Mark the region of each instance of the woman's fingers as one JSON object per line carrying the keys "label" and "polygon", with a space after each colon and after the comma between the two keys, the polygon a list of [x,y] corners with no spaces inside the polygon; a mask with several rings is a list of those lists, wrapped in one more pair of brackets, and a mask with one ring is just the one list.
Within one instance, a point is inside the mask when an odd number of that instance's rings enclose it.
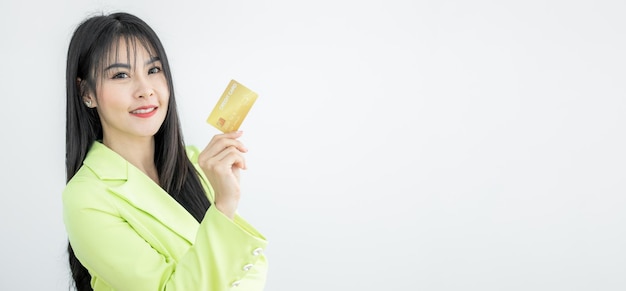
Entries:
{"label": "woman's fingers", "polygon": [[234,167],[242,169],[246,169],[245,157],[243,155],[237,148],[233,147],[229,147],[220,153],[221,154],[216,157],[219,158],[221,162],[227,165],[231,165],[231,167]]}
{"label": "woman's fingers", "polygon": [[234,147],[243,153],[247,152],[248,150],[243,144],[243,143],[236,139],[242,135],[242,132],[238,131],[238,132],[227,133],[223,134],[215,135],[208,144],[202,152],[200,158],[203,159],[209,159],[219,154],[229,147]]}
{"label": "woman's fingers", "polygon": [[236,131],[234,132],[226,133],[213,136],[213,137],[207,146],[207,148],[213,148],[217,150],[225,148],[230,146],[234,146],[244,153],[249,150],[237,139],[244,133],[240,131]]}
{"label": "woman's fingers", "polygon": [[208,166],[215,169],[225,171],[230,170],[234,167],[242,169],[246,169],[245,159],[242,152],[238,148],[234,146],[229,146],[210,158],[207,162]]}

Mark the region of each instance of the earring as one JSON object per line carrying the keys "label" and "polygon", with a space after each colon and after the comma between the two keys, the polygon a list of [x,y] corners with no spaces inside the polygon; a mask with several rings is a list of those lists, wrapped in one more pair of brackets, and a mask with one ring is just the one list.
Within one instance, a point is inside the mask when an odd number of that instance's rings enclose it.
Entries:
{"label": "earring", "polygon": [[91,104],[92,104],[91,100],[87,100],[86,102],[85,100],[85,103],[87,107],[91,108]]}

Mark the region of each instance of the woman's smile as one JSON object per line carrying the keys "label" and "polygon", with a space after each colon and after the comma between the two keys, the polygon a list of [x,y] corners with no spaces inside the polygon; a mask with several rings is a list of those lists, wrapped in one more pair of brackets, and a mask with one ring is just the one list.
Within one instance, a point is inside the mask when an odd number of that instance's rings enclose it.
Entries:
{"label": "woman's smile", "polygon": [[142,106],[131,111],[130,114],[137,117],[144,118],[148,118],[152,116],[157,113],[158,107],[156,106]]}

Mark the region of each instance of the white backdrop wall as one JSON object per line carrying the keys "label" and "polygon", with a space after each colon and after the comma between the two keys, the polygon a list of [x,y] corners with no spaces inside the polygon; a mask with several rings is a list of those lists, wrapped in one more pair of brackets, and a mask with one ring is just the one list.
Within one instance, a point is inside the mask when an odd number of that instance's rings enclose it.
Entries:
{"label": "white backdrop wall", "polygon": [[231,77],[258,92],[260,96],[243,125],[249,169],[243,176],[240,212],[269,238],[268,254],[271,266],[266,290],[626,290],[626,139],[624,131],[626,120],[626,1],[399,1],[278,1],[85,1],[1,1],[0,36],[2,115],[0,224],[2,228],[0,290],[67,290],[70,282],[65,253],[66,237],[61,215],[60,194],[64,186],[64,91],[65,55],[73,28],[92,13],[122,11],[134,13],[149,23],[161,37],[170,58],[186,142],[203,147],[217,131],[204,122]]}

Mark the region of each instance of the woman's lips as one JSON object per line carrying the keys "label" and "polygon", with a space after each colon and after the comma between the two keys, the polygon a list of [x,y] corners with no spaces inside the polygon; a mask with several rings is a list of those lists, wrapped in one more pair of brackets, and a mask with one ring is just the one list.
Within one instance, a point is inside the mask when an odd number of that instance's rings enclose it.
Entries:
{"label": "woman's lips", "polygon": [[137,117],[144,118],[148,118],[156,114],[158,107],[154,106],[147,106],[145,107],[141,107],[134,110],[130,112],[132,115]]}

